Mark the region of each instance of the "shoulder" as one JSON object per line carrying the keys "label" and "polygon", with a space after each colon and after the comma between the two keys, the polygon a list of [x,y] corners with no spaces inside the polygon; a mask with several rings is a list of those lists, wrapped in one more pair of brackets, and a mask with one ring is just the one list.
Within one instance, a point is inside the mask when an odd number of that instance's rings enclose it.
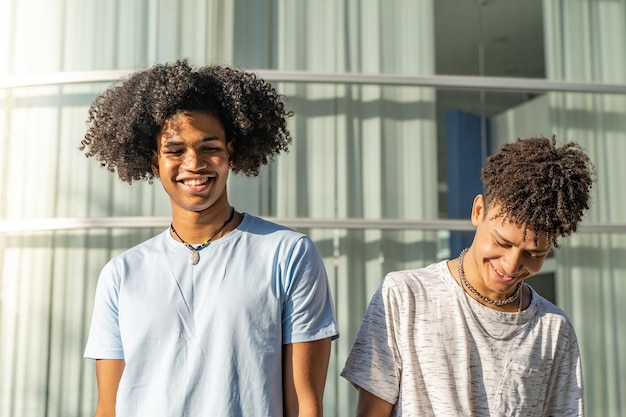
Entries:
{"label": "shoulder", "polygon": [[156,250],[161,250],[166,242],[165,238],[167,233],[169,233],[169,228],[154,236],[125,250],[118,255],[112,259],[124,259],[131,258],[135,256],[139,256],[143,254],[150,253]]}
{"label": "shoulder", "polygon": [[[158,268],[157,261],[164,259],[162,250],[158,250],[156,246],[162,246],[164,232],[159,234],[120,253],[112,257],[105,263],[100,272],[97,285],[97,293],[101,295],[106,294],[107,298],[117,298],[119,292],[126,281],[130,278],[135,278],[142,274],[146,267]],[[142,270],[141,274],[137,273]],[[149,256],[150,260],[146,260]]]}
{"label": "shoulder", "polygon": [[166,241],[165,234],[169,231],[166,230],[134,246],[129,248],[114,256],[108,261],[103,270],[103,271],[112,270],[126,270],[137,264],[145,263],[146,258],[151,257],[162,258],[161,254],[165,251]]}
{"label": "shoulder", "polygon": [[306,248],[314,246],[311,240],[306,234],[296,231],[289,227],[272,222],[263,218],[245,213],[243,221],[239,227],[245,238],[250,240],[265,247],[275,247],[277,246],[291,248],[295,246],[300,246]]}
{"label": "shoulder", "polygon": [[288,227],[248,213],[244,213],[244,219],[239,228],[243,231],[249,233],[263,235],[277,235],[286,237],[297,238],[305,235]]}
{"label": "shoulder", "polygon": [[443,273],[442,268],[445,261],[441,261],[422,268],[402,270],[390,272],[385,277],[382,284],[383,291],[392,291],[396,289],[402,289],[423,290],[430,287],[439,287],[443,282]]}
{"label": "shoulder", "polygon": [[[531,286],[532,296],[532,300],[531,308],[536,309],[535,315],[537,324],[541,328],[543,333],[561,342],[574,342],[577,340],[576,333],[570,318],[562,309],[540,295]],[[566,344],[558,343],[562,346],[566,346],[570,343]]]}
{"label": "shoulder", "polygon": [[375,298],[380,298],[375,302],[384,304],[388,308],[393,305],[402,310],[418,304],[426,303],[433,298],[438,297],[441,292],[448,294],[450,290],[446,284],[443,273],[441,261],[422,268],[396,271],[388,273],[381,284]]}
{"label": "shoulder", "polygon": [[565,325],[571,326],[571,321],[568,315],[564,312],[565,311],[542,296],[529,286],[532,293],[532,300],[531,305],[536,308],[538,317],[541,319]]}

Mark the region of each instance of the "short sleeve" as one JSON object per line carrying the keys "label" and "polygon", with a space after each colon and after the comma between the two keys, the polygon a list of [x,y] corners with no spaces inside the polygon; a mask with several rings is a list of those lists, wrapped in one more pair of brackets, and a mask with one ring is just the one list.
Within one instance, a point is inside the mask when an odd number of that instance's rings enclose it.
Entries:
{"label": "short sleeve", "polygon": [[543,415],[547,416],[558,415],[572,417],[579,417],[584,415],[584,404],[583,400],[584,396],[582,370],[579,348],[576,336],[568,320],[568,330],[570,330],[566,340],[562,340],[558,346],[561,348],[557,353],[552,367],[552,371],[550,376]]}
{"label": "short sleeve", "polygon": [[118,317],[119,285],[119,274],[116,274],[113,262],[109,262],[103,269],[99,277],[96,289],[94,305],[90,330],[86,347],[84,354],[84,358],[101,359],[124,359],[124,354],[121,339]]}
{"label": "short sleeve", "polygon": [[283,343],[285,344],[318,340],[329,337],[335,340],[338,336],[333,303],[326,272],[321,255],[311,240],[305,235],[296,241],[286,259],[285,273],[287,285],[285,289],[282,318],[283,336]]}
{"label": "short sleeve", "polygon": [[397,306],[391,292],[383,282],[371,300],[341,375],[354,385],[363,389],[392,404],[397,403],[399,397],[401,368],[400,357],[394,335],[395,321],[394,317],[397,317]]}

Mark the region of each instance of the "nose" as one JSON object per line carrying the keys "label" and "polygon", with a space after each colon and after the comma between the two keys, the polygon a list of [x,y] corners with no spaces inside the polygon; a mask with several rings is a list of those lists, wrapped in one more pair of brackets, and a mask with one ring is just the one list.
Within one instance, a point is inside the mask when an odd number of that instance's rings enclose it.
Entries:
{"label": "nose", "polygon": [[189,149],[182,155],[182,159],[181,164],[182,169],[189,171],[196,171],[207,167],[207,161],[201,157],[200,153],[193,149]]}
{"label": "nose", "polygon": [[521,251],[514,250],[510,250],[503,258],[501,264],[506,270],[500,272],[508,276],[513,276],[517,273],[523,269],[522,260],[522,255]]}

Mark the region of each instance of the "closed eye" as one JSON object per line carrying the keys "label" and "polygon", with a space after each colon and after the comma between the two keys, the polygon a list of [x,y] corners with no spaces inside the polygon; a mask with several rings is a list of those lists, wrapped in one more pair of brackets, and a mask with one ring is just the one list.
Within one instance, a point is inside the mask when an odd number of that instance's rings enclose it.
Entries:
{"label": "closed eye", "polygon": [[549,253],[547,252],[527,252],[527,256],[532,259],[534,260],[538,260],[543,258]]}
{"label": "closed eye", "polygon": [[221,148],[215,147],[205,147],[201,149],[203,152],[212,153],[217,152],[221,150]]}

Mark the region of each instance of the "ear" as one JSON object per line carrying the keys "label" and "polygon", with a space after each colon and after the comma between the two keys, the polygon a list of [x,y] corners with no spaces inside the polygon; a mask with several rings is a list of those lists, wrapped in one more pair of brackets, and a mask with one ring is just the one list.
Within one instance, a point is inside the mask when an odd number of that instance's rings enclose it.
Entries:
{"label": "ear", "polygon": [[153,174],[157,177],[159,177],[159,171],[158,156],[157,151],[153,151],[151,159],[151,166]]}
{"label": "ear", "polygon": [[474,226],[478,226],[482,220],[485,214],[486,207],[485,206],[484,196],[482,194],[478,194],[474,199],[472,207],[471,217],[471,221]]}
{"label": "ear", "polygon": [[233,167],[233,160],[234,150],[233,143],[234,142],[230,141],[227,143],[228,159],[229,160],[228,165],[229,169],[232,169]]}

